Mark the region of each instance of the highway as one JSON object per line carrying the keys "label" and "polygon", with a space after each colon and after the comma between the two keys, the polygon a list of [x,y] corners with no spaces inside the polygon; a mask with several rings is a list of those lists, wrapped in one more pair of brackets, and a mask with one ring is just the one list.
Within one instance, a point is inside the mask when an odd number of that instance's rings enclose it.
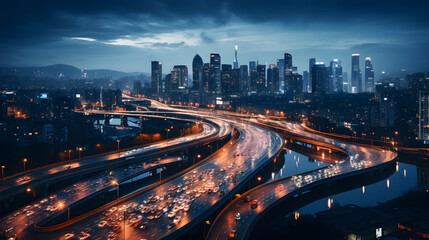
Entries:
{"label": "highway", "polygon": [[[108,209],[102,213],[96,214],[69,227],[69,234],[77,237],[86,235],[81,229],[90,228],[95,239],[105,239],[105,236],[110,236],[109,239],[122,239],[125,234],[125,239],[153,239],[174,238],[186,229],[199,222],[217,207],[230,198],[240,186],[247,182],[248,178],[278,155],[283,146],[283,138],[278,134],[250,124],[236,124],[235,126],[240,133],[240,137],[235,141],[231,141],[224,147],[195,166],[182,173],[178,174],[164,182],[155,188],[145,191],[133,198]],[[64,233],[53,232],[46,236],[52,239],[60,239],[64,238]]]}
{"label": "highway", "polygon": [[[259,186],[252,189],[233,201],[218,215],[209,232],[207,239],[227,239],[234,230],[237,239],[249,239],[253,227],[263,214],[277,204],[283,199],[293,196],[298,193],[309,189],[313,186],[331,180],[349,176],[369,169],[378,166],[388,163],[396,158],[397,154],[394,152],[377,148],[356,145],[342,142],[306,132],[300,124],[281,122],[270,120],[264,120],[263,122],[268,123],[308,138],[330,144],[344,149],[349,155],[346,160],[336,164],[333,164],[325,168],[276,180]],[[258,203],[256,208],[252,208],[250,204],[242,200],[248,196]],[[240,213],[240,219],[235,219],[236,213]]]}
{"label": "highway", "polygon": [[117,162],[130,161],[136,158],[140,158],[167,152],[167,151],[181,147],[188,147],[192,144],[198,144],[200,140],[210,137],[215,139],[221,136],[226,136],[231,130],[230,126],[223,124],[220,126],[215,126],[211,124],[205,123],[203,125],[203,130],[199,133],[173,139],[162,140],[149,145],[137,147],[120,153],[112,153],[99,156],[77,159],[31,170],[5,178],[0,184],[0,199],[7,197],[14,192],[30,187],[36,183],[52,181],[52,180],[60,178],[67,174],[73,174],[74,172],[85,171],[85,169],[95,168],[99,168],[105,165],[109,166]]}
{"label": "highway", "polygon": [[22,235],[29,234],[22,231],[28,230],[27,227],[48,217],[62,210],[60,206],[60,202],[64,206],[70,206],[78,201],[88,197],[100,191],[115,188],[115,186],[112,186],[112,181],[119,183],[134,176],[138,176],[151,170],[182,162],[186,159],[182,157],[171,156],[173,157],[165,157],[151,161],[142,163],[136,163],[126,166],[117,168],[111,171],[101,173],[93,177],[77,183],[49,195],[44,198],[11,213],[5,216],[0,219],[0,232],[6,231],[8,234],[13,235],[21,239]]}

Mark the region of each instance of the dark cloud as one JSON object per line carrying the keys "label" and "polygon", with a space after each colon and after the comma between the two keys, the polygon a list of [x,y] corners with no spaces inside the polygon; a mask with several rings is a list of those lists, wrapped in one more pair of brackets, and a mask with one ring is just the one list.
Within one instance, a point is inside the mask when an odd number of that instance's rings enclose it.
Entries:
{"label": "dark cloud", "polygon": [[211,44],[215,42],[213,38],[208,37],[206,33],[205,32],[201,32],[200,36],[204,43]]}
{"label": "dark cloud", "polygon": [[155,43],[151,46],[156,47],[163,47],[176,48],[181,47],[185,45],[185,42],[181,41],[183,42],[173,43]]}
{"label": "dark cloud", "polygon": [[[424,48],[423,53],[427,52],[428,44],[418,42],[428,37],[429,21],[427,14],[429,7],[429,0],[410,0],[405,2],[397,0],[367,0],[355,1],[321,0],[274,0],[267,2],[252,0],[180,0],[145,0],[141,1],[129,0],[120,1],[116,0],[77,0],[69,1],[47,0],[8,0],[3,2],[0,8],[0,24],[1,28],[0,41],[0,63],[14,62],[19,63],[20,59],[31,59],[34,55],[43,52],[43,56],[50,57],[54,63],[56,54],[66,49],[69,54],[74,53],[70,49],[85,48],[88,57],[92,54],[94,63],[97,54],[109,52],[102,49],[120,52],[116,46],[108,46],[99,43],[118,39],[126,39],[130,36],[156,37],[159,33],[166,33],[196,30],[203,44],[209,44],[213,51],[221,51],[215,48],[222,43],[210,29],[225,25],[226,37],[248,39],[247,36],[241,36],[242,32],[227,29],[230,25],[238,22],[263,25],[268,29],[275,24],[279,32],[288,29],[305,32],[336,32],[332,36],[332,43],[347,35],[351,44],[346,45],[347,50],[352,51],[376,52],[380,54],[384,51],[395,51],[395,47],[402,49],[399,51],[420,54],[416,47]],[[176,49],[188,46],[183,38],[166,43],[162,38],[159,43],[152,43],[153,47]],[[64,40],[71,38],[96,38],[98,43],[86,43]],[[317,37],[309,47],[329,50],[329,42],[317,43]],[[379,32],[391,31],[390,35],[380,36]],[[266,42],[271,41],[271,37],[260,33],[266,37]],[[350,39],[350,35],[356,36],[355,41]],[[285,48],[290,44],[285,38]],[[407,44],[415,46],[410,50]],[[79,58],[86,54],[79,54]],[[287,49],[279,49],[280,52]]]}

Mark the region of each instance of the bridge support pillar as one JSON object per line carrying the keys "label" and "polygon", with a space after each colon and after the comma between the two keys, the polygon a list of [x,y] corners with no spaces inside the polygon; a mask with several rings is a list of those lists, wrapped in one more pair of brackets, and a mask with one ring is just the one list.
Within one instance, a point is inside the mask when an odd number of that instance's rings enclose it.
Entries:
{"label": "bridge support pillar", "polygon": [[128,127],[128,117],[126,116],[121,116],[121,126],[126,127]]}
{"label": "bridge support pillar", "polygon": [[110,115],[105,115],[104,118],[104,124],[105,126],[109,126],[110,125],[110,121],[111,117]]}

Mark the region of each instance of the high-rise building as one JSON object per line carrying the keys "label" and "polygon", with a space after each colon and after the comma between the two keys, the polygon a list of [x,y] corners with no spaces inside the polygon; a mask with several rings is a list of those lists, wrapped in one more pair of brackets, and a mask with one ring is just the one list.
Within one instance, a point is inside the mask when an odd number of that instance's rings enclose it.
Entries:
{"label": "high-rise building", "polygon": [[234,69],[238,69],[239,67],[238,61],[238,57],[237,54],[238,56],[237,50],[238,52],[238,47],[239,46],[235,45],[235,54],[234,58],[233,67]]}
{"label": "high-rise building", "polygon": [[188,69],[186,65],[175,65],[172,71],[171,72],[171,77],[170,81],[171,87],[171,94],[176,97],[180,95],[185,94],[187,93],[188,81]]}
{"label": "high-rise building", "polygon": [[311,71],[312,73],[312,93],[318,95],[322,95],[329,91],[328,74],[327,68],[323,62],[316,62],[313,66]]}
{"label": "high-rise building", "polygon": [[409,86],[409,89],[411,89],[415,91],[422,90],[428,90],[429,88],[429,79],[426,79],[424,73],[422,72],[415,72],[417,73],[412,73],[408,74],[407,78]]}
{"label": "high-rise building", "polygon": [[256,86],[256,90],[257,94],[262,94],[266,92],[266,65],[258,65],[257,68],[257,75]]}
{"label": "high-rise building", "polygon": [[192,80],[193,85],[192,87],[192,91],[198,91],[198,92],[202,91],[203,85],[203,61],[200,55],[196,54],[194,58],[193,57],[192,68],[193,73],[192,77],[193,81]]}
{"label": "high-rise building", "polygon": [[266,73],[267,79],[267,91],[270,95],[271,94],[274,92],[273,85],[273,71],[272,66],[273,65],[269,64],[269,68],[267,70],[267,75]]}
{"label": "high-rise building", "polygon": [[277,66],[279,70],[279,72],[280,90],[278,91],[283,92],[284,92],[284,85],[285,87],[284,80],[284,59],[277,59]]}
{"label": "high-rise building", "polygon": [[208,63],[204,63],[203,66],[203,92],[207,94],[208,93],[210,93],[210,64]]}
{"label": "high-rise building", "polygon": [[221,77],[221,91],[223,96],[226,96],[232,93],[232,65],[228,64],[222,64]]}
{"label": "high-rise building", "polygon": [[248,66],[246,65],[240,65],[240,90],[241,94],[245,96],[248,95],[250,89],[249,88],[249,83],[248,70]]}
{"label": "high-rise building", "polygon": [[366,92],[374,92],[374,83],[375,85],[374,78],[374,72],[371,59],[370,57],[366,57],[365,60],[365,84]]}
{"label": "high-rise building", "polygon": [[429,141],[429,91],[419,91],[418,102],[419,100],[419,122],[418,126],[419,128],[418,137],[419,139],[425,141],[427,144]]}
{"label": "high-rise building", "polygon": [[220,94],[221,92],[221,59],[220,55],[215,53],[211,53],[210,56],[210,71],[209,86],[209,90],[211,93]]}
{"label": "high-rise building", "polygon": [[310,84],[309,77],[309,73],[308,71],[304,71],[303,74],[303,92],[308,92],[310,88],[309,85]]}
{"label": "high-rise building", "polygon": [[256,62],[254,61],[250,61],[249,64],[249,72],[251,72],[255,70],[256,70]]}
{"label": "high-rise building", "polygon": [[359,63],[359,54],[352,54],[352,58],[351,77],[351,92],[353,93],[357,93],[362,92],[362,80],[360,68]]}
{"label": "high-rise building", "polygon": [[231,76],[232,79],[231,84],[231,94],[236,94],[240,93],[240,81],[241,83],[240,72],[241,72],[240,68],[236,68],[238,69],[232,69]]}
{"label": "high-rise building", "polygon": [[280,72],[278,67],[276,66],[275,65],[272,69],[272,75],[273,80],[272,81],[273,89],[273,93],[275,94],[279,94],[280,92]]}
{"label": "high-rise building", "polygon": [[316,59],[314,58],[310,58],[309,61],[309,86],[308,84],[309,88],[308,90],[309,92],[312,91],[312,76],[313,75],[312,72],[313,65],[316,63]]}
{"label": "high-rise building", "polygon": [[158,61],[152,61],[151,64],[151,83],[152,93],[153,95],[157,95],[160,94],[161,90],[162,78],[162,64]]}
{"label": "high-rise building", "polygon": [[348,72],[343,72],[343,91],[346,92],[351,92],[351,85],[350,83],[349,76]]}
{"label": "high-rise building", "polygon": [[290,85],[290,92],[297,94],[302,93],[303,85],[303,80],[302,75],[298,74],[299,73],[296,73],[292,74],[292,81]]}
{"label": "high-rise building", "polygon": [[332,92],[343,92],[343,76],[341,63],[342,62],[337,59],[335,59],[330,62],[329,71],[329,91]]}
{"label": "high-rise building", "polygon": [[285,91],[289,91],[290,85],[291,85],[293,80],[292,77],[292,55],[288,53],[285,53],[284,56],[284,75],[285,87]]}

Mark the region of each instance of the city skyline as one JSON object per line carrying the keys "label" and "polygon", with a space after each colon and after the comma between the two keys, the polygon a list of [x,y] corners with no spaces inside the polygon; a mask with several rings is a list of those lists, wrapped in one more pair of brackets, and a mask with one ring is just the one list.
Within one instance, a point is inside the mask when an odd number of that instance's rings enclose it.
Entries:
{"label": "city skyline", "polygon": [[[210,53],[220,53],[224,63],[232,64],[234,57],[234,46],[238,45],[238,63],[260,60],[261,63],[273,64],[286,51],[294,56],[294,64],[300,72],[307,70],[308,59],[313,57],[326,63],[334,59],[341,59],[344,69],[349,69],[351,54],[358,53],[364,58],[369,56],[376,63],[375,72],[376,78],[383,71],[389,72],[405,68],[411,72],[423,71],[429,67],[428,52],[428,40],[427,22],[424,9],[427,9],[427,3],[415,1],[404,6],[401,2],[392,2],[382,1],[371,4],[371,8],[366,8],[366,2],[344,4],[344,6],[308,1],[307,4],[274,2],[268,5],[261,6],[252,2],[241,2],[202,3],[194,5],[195,12],[190,9],[188,3],[182,6],[166,1],[156,3],[129,4],[134,7],[117,7],[114,3],[106,2],[100,8],[94,8],[94,4],[62,4],[48,3],[41,6],[35,3],[27,5],[35,11],[26,10],[13,11],[19,9],[19,3],[9,3],[2,11],[4,33],[0,41],[1,66],[37,66],[61,63],[73,65],[80,68],[106,68],[129,72],[150,72],[149,61],[156,59],[163,63],[165,69],[171,69],[177,64],[191,66],[193,56],[197,53],[207,62]],[[291,9],[286,16],[278,14],[283,9]],[[270,14],[257,15],[259,8],[263,12],[270,12]],[[406,7],[407,11],[398,10]]]}

